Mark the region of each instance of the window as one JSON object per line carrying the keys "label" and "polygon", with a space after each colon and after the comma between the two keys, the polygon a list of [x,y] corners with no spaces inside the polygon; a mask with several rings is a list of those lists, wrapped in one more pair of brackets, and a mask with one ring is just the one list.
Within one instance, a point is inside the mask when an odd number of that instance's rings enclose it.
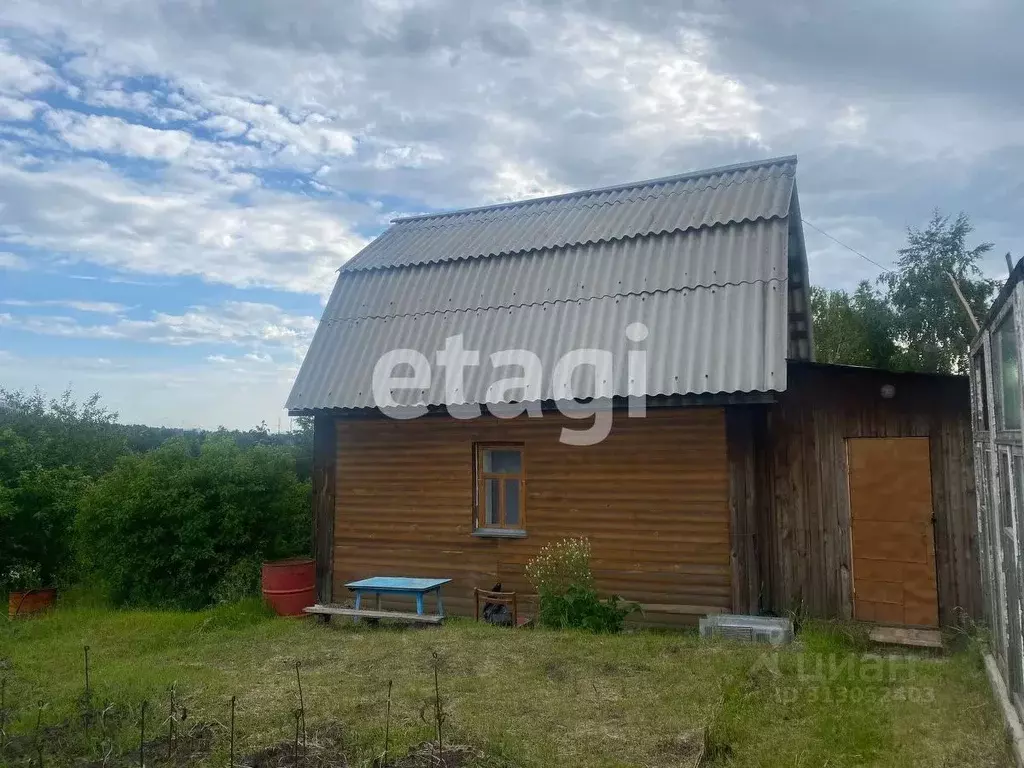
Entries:
{"label": "window", "polygon": [[1017,357],[1015,323],[1011,314],[999,325],[994,334],[996,349],[993,354],[994,358],[998,357],[999,365],[998,392],[995,398],[999,407],[996,427],[1005,430],[1021,429],[1021,395],[1020,368]]}
{"label": "window", "polygon": [[476,513],[475,528],[482,529],[522,530],[524,526],[525,474],[523,447],[519,445],[480,444],[476,446]]}

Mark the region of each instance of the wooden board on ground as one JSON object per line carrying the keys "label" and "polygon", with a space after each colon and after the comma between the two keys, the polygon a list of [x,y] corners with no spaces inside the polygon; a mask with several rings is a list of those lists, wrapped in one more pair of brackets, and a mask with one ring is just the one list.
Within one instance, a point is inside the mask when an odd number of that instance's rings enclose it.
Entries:
{"label": "wooden board on ground", "polygon": [[883,627],[874,627],[869,634],[870,640],[877,643],[942,649],[943,645],[941,633],[936,630],[918,629],[902,627]]}
{"label": "wooden board on ground", "polygon": [[371,619],[385,619],[417,623],[438,624],[443,623],[444,617],[436,614],[419,614],[411,612],[404,612],[383,610],[357,609],[339,606],[320,604],[302,609],[307,613],[330,617],[335,615]]}
{"label": "wooden board on ground", "polygon": [[646,613],[661,613],[679,615],[693,615],[698,616],[723,614],[727,613],[727,609],[721,607],[709,606],[680,605],[668,604],[639,604],[639,609]]}

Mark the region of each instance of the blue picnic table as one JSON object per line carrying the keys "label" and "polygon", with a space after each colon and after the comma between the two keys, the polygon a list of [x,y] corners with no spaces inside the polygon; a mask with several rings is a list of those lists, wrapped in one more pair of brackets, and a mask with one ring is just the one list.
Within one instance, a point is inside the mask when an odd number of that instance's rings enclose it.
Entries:
{"label": "blue picnic table", "polygon": [[444,616],[443,604],[441,594],[441,586],[451,582],[449,578],[436,579],[397,577],[386,577],[378,576],[348,583],[344,586],[355,593],[355,609],[360,611],[363,594],[375,594],[379,608],[381,594],[403,594],[415,596],[416,600],[416,613],[424,616],[424,596],[432,592],[436,595],[437,614],[440,618]]}

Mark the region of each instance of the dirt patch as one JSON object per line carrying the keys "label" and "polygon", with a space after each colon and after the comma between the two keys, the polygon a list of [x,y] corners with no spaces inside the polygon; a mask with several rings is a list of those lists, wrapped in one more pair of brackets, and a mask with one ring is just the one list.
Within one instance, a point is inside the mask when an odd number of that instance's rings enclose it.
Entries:
{"label": "dirt patch", "polygon": [[658,744],[657,754],[662,760],[662,764],[682,767],[693,768],[702,765],[707,749],[707,735],[704,729],[683,732]]}
{"label": "dirt patch", "polygon": [[[169,743],[167,735],[163,735],[146,742],[143,749],[146,765],[164,768],[183,768],[196,764],[212,752],[216,737],[216,732],[213,726],[205,723],[198,723],[177,734],[173,741]],[[136,749],[126,755],[122,756],[117,764],[128,766],[137,766],[140,762],[140,750]],[[95,766],[112,765],[108,762],[98,761]]]}
{"label": "dirt patch", "polygon": [[484,753],[479,750],[467,745],[445,745],[443,751],[439,753],[437,742],[424,742],[411,748],[406,756],[388,764],[387,768],[459,768],[463,766],[470,766],[484,757]]}
{"label": "dirt patch", "polygon": [[349,764],[345,755],[343,731],[340,725],[333,724],[307,735],[304,743],[301,737],[297,745],[294,739],[268,746],[248,756],[237,759],[237,764],[249,768],[290,768],[295,765],[304,768],[346,768]]}
{"label": "dirt patch", "polygon": [[567,665],[562,662],[551,662],[546,665],[545,672],[548,680],[554,682],[565,682],[569,676]]}

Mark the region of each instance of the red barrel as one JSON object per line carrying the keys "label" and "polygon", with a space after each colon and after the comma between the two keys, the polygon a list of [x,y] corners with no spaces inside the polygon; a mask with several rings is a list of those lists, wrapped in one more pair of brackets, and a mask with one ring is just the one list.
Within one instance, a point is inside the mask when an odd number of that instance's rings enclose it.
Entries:
{"label": "red barrel", "polygon": [[20,616],[26,616],[45,611],[50,609],[55,605],[57,593],[56,588],[44,588],[24,591],[13,591],[9,593],[9,617],[14,618]]}
{"label": "red barrel", "polygon": [[304,614],[302,609],[315,604],[315,561],[307,558],[293,558],[263,563],[262,568],[262,593],[266,602],[279,616],[300,616]]}

